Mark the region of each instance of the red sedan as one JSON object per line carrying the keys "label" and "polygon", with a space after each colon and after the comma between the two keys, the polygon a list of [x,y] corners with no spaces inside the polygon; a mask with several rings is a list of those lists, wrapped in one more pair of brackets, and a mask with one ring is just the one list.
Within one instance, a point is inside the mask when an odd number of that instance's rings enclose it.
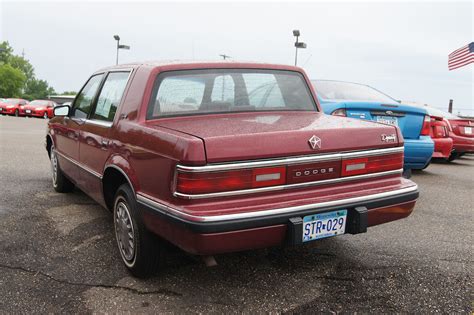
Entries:
{"label": "red sedan", "polygon": [[[162,238],[190,253],[202,256],[288,244],[299,245],[337,235],[365,233],[369,227],[408,217],[413,210],[418,196],[417,184],[401,176],[403,170],[404,140],[398,127],[361,120],[326,115],[321,111],[316,94],[303,70],[292,66],[233,62],[199,63],[136,63],[106,68],[93,74],[80,91],[72,106],[56,106],[55,115],[48,123],[46,145],[52,166],[52,181],[54,189],[59,192],[71,191],[75,185],[112,212],[118,250],[124,263],[135,276],[146,276],[157,269],[159,259],[164,253],[154,239]],[[271,97],[264,99],[251,92],[270,86]]]}
{"label": "red sedan", "polygon": [[22,116],[22,111],[24,106],[28,104],[28,100],[13,98],[9,98],[0,103],[0,114],[7,115]]}
{"label": "red sedan", "polygon": [[55,115],[53,115],[53,110],[56,105],[57,105],[55,102],[47,100],[34,100],[24,107],[21,114],[31,117],[41,117],[46,119],[51,118]]}
{"label": "red sedan", "polygon": [[447,160],[450,158],[453,147],[453,139],[449,135],[449,128],[447,120],[442,117],[434,116],[430,116],[431,120],[430,124],[431,126],[430,131],[430,135],[434,143],[434,150],[432,158],[439,158]]}

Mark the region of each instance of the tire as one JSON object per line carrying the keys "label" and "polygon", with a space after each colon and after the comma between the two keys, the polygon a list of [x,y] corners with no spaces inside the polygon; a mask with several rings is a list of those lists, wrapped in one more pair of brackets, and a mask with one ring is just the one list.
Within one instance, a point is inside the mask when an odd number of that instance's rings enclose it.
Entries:
{"label": "tire", "polygon": [[50,156],[52,176],[53,187],[56,192],[63,193],[71,192],[74,188],[74,184],[67,178],[65,176],[61,170],[59,164],[57,157],[57,155],[53,144],[50,149]]}
{"label": "tire", "polygon": [[407,179],[411,178],[412,174],[412,170],[410,169],[404,169],[402,173],[402,176]]}
{"label": "tire", "polygon": [[44,119],[48,119],[49,118],[47,112],[45,112],[43,116]]}
{"label": "tire", "polygon": [[19,115],[19,113],[18,109],[16,109],[14,115],[16,117],[20,116]]}
{"label": "tire", "polygon": [[[123,262],[133,276],[140,278],[146,278],[156,273],[159,270],[161,246],[157,237],[147,230],[143,223],[142,214],[137,205],[134,194],[128,184],[123,184],[118,189],[115,196],[113,212],[114,226],[114,231],[119,252]],[[132,245],[126,245],[127,240]]]}
{"label": "tire", "polygon": [[460,154],[455,152],[451,153],[451,154],[447,160],[449,162],[451,162],[460,157]]}

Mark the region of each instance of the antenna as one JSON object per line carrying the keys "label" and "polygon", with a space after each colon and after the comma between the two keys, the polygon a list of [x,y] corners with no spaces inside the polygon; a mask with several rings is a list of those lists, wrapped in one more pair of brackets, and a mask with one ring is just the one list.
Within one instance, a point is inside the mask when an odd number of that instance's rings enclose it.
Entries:
{"label": "antenna", "polygon": [[226,60],[228,58],[233,58],[230,56],[225,54],[221,54],[218,56],[220,56],[224,59],[222,60]]}

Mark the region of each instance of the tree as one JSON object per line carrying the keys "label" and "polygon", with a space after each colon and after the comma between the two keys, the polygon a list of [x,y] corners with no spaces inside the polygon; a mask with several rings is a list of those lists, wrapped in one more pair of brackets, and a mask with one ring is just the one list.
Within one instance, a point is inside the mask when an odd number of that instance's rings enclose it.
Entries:
{"label": "tree", "polygon": [[24,98],[32,100],[37,99],[44,99],[48,98],[49,94],[50,95],[56,94],[53,88],[49,86],[48,82],[44,80],[33,79],[28,82],[24,91],[23,96]]}
{"label": "tree", "polygon": [[25,76],[20,70],[15,68],[8,64],[0,64],[0,96],[5,98],[16,97],[21,97],[22,88],[26,80]]}
{"label": "tree", "polygon": [[61,93],[61,95],[75,95],[78,93],[74,91],[63,91],[65,92]]}
{"label": "tree", "polygon": [[5,41],[0,43],[0,64],[4,64],[8,63],[9,58],[11,57],[13,52],[13,48],[11,47],[7,41]]}

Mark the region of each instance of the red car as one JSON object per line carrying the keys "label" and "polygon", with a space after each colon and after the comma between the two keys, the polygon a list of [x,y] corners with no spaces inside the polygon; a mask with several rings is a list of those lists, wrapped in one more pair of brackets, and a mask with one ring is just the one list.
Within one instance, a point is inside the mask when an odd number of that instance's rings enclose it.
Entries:
{"label": "red car", "polygon": [[[407,217],[413,211],[418,195],[417,185],[401,176],[403,169],[403,138],[398,127],[361,120],[325,115],[321,110],[315,92],[302,69],[290,66],[253,63],[217,62],[213,63],[149,63],[122,65],[103,69],[93,74],[80,91],[72,106],[59,106],[54,109],[55,117],[48,121],[46,146],[52,165],[53,186],[57,192],[66,192],[77,186],[100,204],[112,211],[118,249],[123,262],[135,276],[145,276],[156,271],[161,253],[158,238],[165,239],[189,253],[206,256],[222,253],[282,245],[300,245],[326,237],[367,232],[368,227]],[[275,84],[264,103],[252,92],[267,84]]]}
{"label": "red car", "polygon": [[453,148],[448,158],[448,161],[452,161],[457,158],[458,158],[466,153],[474,153],[474,119],[468,119],[462,118],[451,113],[443,111],[433,107],[425,105],[418,105],[427,109],[428,112],[431,116],[442,117],[444,122],[442,123],[447,129],[448,136],[452,139],[453,143]]}
{"label": "red car", "polygon": [[13,98],[9,98],[0,103],[0,114],[7,115],[21,116],[22,107],[28,104],[28,100]]}
{"label": "red car", "polygon": [[35,100],[26,105],[25,105],[21,111],[21,114],[25,116],[34,117],[41,117],[45,119],[50,118],[52,118],[54,114],[53,111],[54,107],[58,105],[55,102],[47,100]]}
{"label": "red car", "polygon": [[438,158],[442,159],[447,160],[449,159],[453,150],[453,139],[449,135],[449,129],[448,122],[442,117],[430,116],[431,121],[430,124],[430,135],[434,143],[434,147],[433,158]]}

